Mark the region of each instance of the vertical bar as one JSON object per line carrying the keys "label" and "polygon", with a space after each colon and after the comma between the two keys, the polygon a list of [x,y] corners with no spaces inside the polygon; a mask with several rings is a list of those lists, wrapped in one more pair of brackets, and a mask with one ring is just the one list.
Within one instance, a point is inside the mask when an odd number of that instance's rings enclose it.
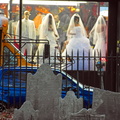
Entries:
{"label": "vertical bar", "polygon": [[[71,61],[72,59],[71,66],[71,72],[73,69],[73,63],[74,65],[73,61],[74,63],[73,51],[72,49],[71,54]],[[71,88],[73,88],[73,85],[74,86],[72,81],[71,80],[72,85],[71,83]],[[73,76],[71,76],[71,79],[73,79]],[[73,90],[74,90],[75,89],[73,89]],[[76,93],[76,90],[75,91]]]}
{"label": "vertical bar", "polygon": [[93,80],[93,84],[94,86],[92,87],[96,87],[96,78],[97,80],[96,75],[96,55],[94,50],[93,58],[94,62],[93,60],[94,67],[94,71],[93,76],[94,74]]}
{"label": "vertical bar", "polygon": [[3,45],[2,41],[3,43],[2,38],[2,28],[0,28],[0,56],[1,54],[0,59],[1,57],[0,61],[0,65],[2,65],[3,61],[3,54],[2,51],[3,53],[2,47],[3,49]]}
{"label": "vertical bar", "polygon": [[84,49],[83,51],[83,58],[81,55],[81,59],[83,59],[83,72],[84,70],[84,64],[85,58]]}
{"label": "vertical bar", "polygon": [[[14,94],[13,103],[13,107],[17,106],[16,105],[16,101],[15,100],[16,94],[15,89],[16,91],[15,87],[16,85],[15,81],[16,83],[15,78],[15,76],[13,79]],[[16,62],[15,59],[16,61],[15,57],[16,59],[15,53],[16,53],[14,48],[14,70],[13,75],[14,77],[15,75],[15,71],[16,73],[15,69],[16,65],[15,66]]]}
{"label": "vertical bar", "polygon": [[84,82],[85,82],[84,79],[85,79],[84,76],[84,59],[85,55],[84,54],[84,49],[83,52],[83,57],[79,56],[81,57],[81,62],[83,58],[83,68],[82,75],[82,79],[83,83],[82,81],[83,86],[82,90],[83,88],[82,96],[83,94],[83,107],[85,107],[84,104],[85,106],[85,101],[84,103],[85,98],[84,87],[85,89]]}
{"label": "vertical bar", "polygon": [[91,71],[90,67],[91,69],[90,62],[91,64],[90,59],[91,61],[90,56],[90,49],[88,52],[88,59],[87,57],[88,61],[88,79],[89,77],[88,82],[88,86],[89,84],[88,89],[88,104],[87,108],[91,107],[90,106],[90,83],[91,85],[90,78],[90,71]]}
{"label": "vertical bar", "polygon": [[[19,0],[20,5],[19,18],[19,42],[20,52],[21,50],[21,46],[22,32],[22,0]],[[21,70],[22,64],[21,57],[22,59],[21,53],[19,59],[20,57],[20,91],[19,102],[19,106],[21,106]]]}
{"label": "vertical bar", "polygon": [[50,61],[51,57],[51,53],[50,48],[51,47],[49,43],[49,58],[48,56],[49,60],[49,66],[51,61],[51,59]]}
{"label": "vertical bar", "polygon": [[55,61],[51,64],[54,64],[54,68],[56,68],[57,63],[56,62],[56,48],[54,51],[54,57],[53,55],[54,59],[53,61]]}
{"label": "vertical bar", "polygon": [[[116,56],[116,52],[117,40],[117,28],[116,30],[117,26],[117,21],[118,9],[117,11],[118,7],[118,2],[116,0],[114,1],[110,1],[109,4],[109,16],[108,27],[109,25],[108,32],[108,56]],[[105,81],[105,89],[107,90],[116,91],[116,62],[115,60],[112,67],[109,60],[108,59],[106,66],[106,73],[107,73]],[[110,83],[108,82],[113,83],[112,86],[112,87],[107,83]],[[112,68],[112,72],[111,70],[110,68]],[[117,13],[114,15],[112,14]],[[111,74],[112,76],[109,75]]]}
{"label": "vertical bar", "polygon": [[[10,0],[9,3],[10,7],[9,5],[10,8],[9,13],[10,19],[11,22],[12,19],[12,0]],[[12,32],[13,28],[12,30],[12,24],[10,21],[10,24],[9,31],[10,36],[11,35],[13,31]]]}
{"label": "vertical bar", "polygon": [[[64,75],[68,76],[67,75],[67,50],[65,54],[66,54],[64,57],[65,57],[65,72],[66,74]],[[68,80],[67,82],[67,77],[65,77],[66,78],[65,81],[65,94],[66,94],[68,90],[67,86]]]}
{"label": "vertical bar", "polygon": [[[7,77],[8,81],[7,80],[8,84],[7,82],[8,86],[8,92],[7,90],[8,94],[8,104],[9,102],[8,107],[10,107],[10,101],[9,88],[10,81],[11,69],[10,71],[11,63],[11,57],[12,57],[8,48],[8,53],[7,57],[9,58],[8,67],[8,72],[7,70],[8,74],[8,79]],[[10,72],[10,73],[9,74],[9,72]],[[12,77],[13,77],[13,76],[12,75]]]}
{"label": "vertical bar", "polygon": [[116,91],[119,92],[119,71],[120,73],[119,69],[120,65],[119,64],[119,55],[117,53],[116,60],[116,68],[117,66],[116,71],[117,69],[116,76],[116,81],[117,79],[116,84]]}
{"label": "vertical bar", "polygon": [[60,73],[62,69],[61,70],[61,66],[63,61],[62,54],[62,52],[60,50],[60,59],[59,57],[60,61]]}
{"label": "vertical bar", "polygon": [[20,52],[21,50],[21,44],[22,32],[22,0],[19,0],[20,5],[19,18],[19,42]]}
{"label": "vertical bar", "polygon": [[71,56],[72,61],[71,66],[71,70],[73,70],[73,66],[75,59],[74,61],[73,53],[73,49],[72,51],[72,58]]}

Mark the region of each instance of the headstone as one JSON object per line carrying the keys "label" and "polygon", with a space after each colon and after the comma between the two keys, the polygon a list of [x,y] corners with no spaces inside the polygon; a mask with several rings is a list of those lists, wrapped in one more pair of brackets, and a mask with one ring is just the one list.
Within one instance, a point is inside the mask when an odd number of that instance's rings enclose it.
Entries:
{"label": "headstone", "polygon": [[[50,66],[46,64],[42,64],[35,74],[34,75],[30,74],[28,74],[27,81],[27,91],[26,100],[27,100],[20,109],[14,111],[15,120],[34,120],[32,119],[39,120],[74,120],[74,117],[80,117],[78,114],[79,112],[83,107],[83,98],[80,98],[78,99],[73,91],[68,91],[65,97],[63,98],[61,98],[62,79],[62,75],[61,74],[55,75],[51,69],[51,67]],[[82,110],[81,116],[85,117],[86,119],[84,112]],[[87,110],[87,114],[88,116],[88,112]],[[36,115],[36,119],[35,117],[34,115]],[[81,118],[81,120],[82,120],[82,117]],[[36,110],[38,111],[35,111]]]}
{"label": "headstone", "polygon": [[99,114],[105,114],[105,120],[118,120],[120,117],[120,109],[119,111],[120,105],[120,93],[113,92],[105,90],[100,90],[102,89],[95,88],[94,90],[93,99],[93,103],[92,108]]}
{"label": "headstone", "polygon": [[59,119],[62,120],[63,120],[69,117],[71,113],[75,113],[79,111],[83,108],[83,99],[81,98],[78,99],[75,95],[73,91],[68,91],[66,96],[62,99],[61,97],[60,100],[59,107],[60,105],[59,110]]}
{"label": "headstone", "polygon": [[32,104],[35,110],[39,110],[39,116],[41,120],[57,120],[59,116],[59,109],[58,111],[59,103],[59,99],[61,96],[61,90],[62,80],[62,76],[61,74],[55,75],[51,69],[51,67],[50,66],[46,64],[42,64],[35,74],[34,75],[30,74],[28,74],[27,85],[27,95],[26,100],[30,101]]}
{"label": "headstone", "polygon": [[88,109],[88,110],[84,108],[82,109],[78,112],[76,113],[72,113],[69,119],[66,120],[105,120],[105,115],[100,115],[96,113],[96,112],[91,109]]}
{"label": "headstone", "polygon": [[30,101],[28,101],[24,102],[24,103],[21,107],[20,109],[15,109],[14,112],[13,119],[16,120],[38,120],[38,115],[39,111],[38,110],[34,110],[32,105]]}

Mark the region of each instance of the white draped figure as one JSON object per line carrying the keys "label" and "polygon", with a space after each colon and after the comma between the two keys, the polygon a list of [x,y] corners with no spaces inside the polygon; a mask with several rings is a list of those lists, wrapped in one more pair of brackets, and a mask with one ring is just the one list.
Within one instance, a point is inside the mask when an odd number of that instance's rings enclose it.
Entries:
{"label": "white draped figure", "polygon": [[87,36],[84,26],[80,17],[78,14],[74,14],[71,18],[69,26],[67,31],[67,35],[68,43],[66,47],[66,48],[62,54],[63,59],[65,55],[69,56],[67,55],[72,56],[73,54],[73,60],[74,58],[73,62],[74,61],[72,65],[67,67],[68,70],[93,70],[93,60],[88,60],[90,56],[94,55],[92,53],[92,49],[90,45],[89,40],[87,37]]}
{"label": "white draped figure", "polygon": [[59,39],[59,37],[56,27],[54,18],[52,14],[50,13],[48,13],[43,19],[40,27],[39,34],[40,37],[39,38],[43,43],[40,43],[38,47],[38,51],[37,52],[39,51],[39,56],[43,56],[44,48],[44,44],[42,44],[46,41],[43,40],[48,40],[49,41],[50,49],[50,57],[53,57],[55,52],[55,48],[57,45],[57,39]]}
{"label": "white draped figure", "polygon": [[[23,41],[26,42],[25,46],[24,43],[21,43],[21,45],[22,49],[21,50],[23,53],[24,55],[25,51],[27,51],[27,55],[31,55],[30,56],[32,55],[32,51],[33,43],[27,43],[28,42],[34,42],[36,39],[36,31],[34,21],[30,20],[29,18],[30,14],[29,11],[25,11],[24,14],[24,19],[22,19],[22,31],[21,29],[22,35],[22,39],[25,39],[20,41],[23,42]],[[16,27],[16,34],[19,35],[19,20]],[[17,38],[19,39],[18,36]],[[22,47],[23,46],[24,44],[24,47]],[[29,40],[30,39],[32,40]]]}
{"label": "white draped figure", "polygon": [[100,15],[97,20],[94,26],[93,27],[93,28],[90,33],[89,36],[92,36],[93,40],[93,44],[95,45],[94,49],[95,55],[99,57],[99,56],[104,57],[106,56],[107,46],[107,40],[106,42],[107,37],[106,34],[107,36],[107,31],[105,30],[107,30],[106,26],[106,22],[103,16],[101,15]]}

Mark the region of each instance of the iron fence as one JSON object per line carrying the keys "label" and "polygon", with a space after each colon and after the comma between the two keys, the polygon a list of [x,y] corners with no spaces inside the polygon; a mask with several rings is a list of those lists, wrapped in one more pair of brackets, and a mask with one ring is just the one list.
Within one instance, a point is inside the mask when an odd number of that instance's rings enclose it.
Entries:
{"label": "iron fence", "polygon": [[[62,79],[62,91],[66,92],[70,90],[74,91],[77,97],[78,97],[79,99],[80,95],[79,83],[81,83],[83,87],[82,88],[81,92],[83,90],[82,95],[84,100],[87,94],[83,92],[87,89],[89,91],[95,87],[108,90],[112,90],[115,88],[116,91],[120,90],[119,89],[119,69],[120,57],[118,56],[109,56],[105,57],[97,56],[94,53],[94,56],[90,56],[89,52],[88,51],[88,56],[84,56],[84,51],[82,56],[79,56],[79,51],[77,51],[77,55],[75,57],[71,52],[71,56],[65,55],[67,56],[62,56],[62,55],[59,51],[59,55],[55,49],[54,56],[50,56],[49,45],[48,43],[45,48],[43,56],[39,56],[39,53],[35,54],[32,56],[27,55],[23,55],[18,49],[14,47],[14,48],[11,52],[11,48],[7,47],[7,45],[4,45],[3,50],[3,55],[0,56],[1,57],[0,80],[0,95],[1,93],[0,100],[1,104],[0,105],[0,110],[2,110],[6,107],[10,108],[11,107],[20,107],[23,103],[25,100],[26,93],[27,79],[27,74],[30,73],[34,74],[40,66],[40,65],[45,63],[50,65],[55,74],[61,73],[65,73]],[[84,103],[84,107],[88,108],[91,107],[91,93],[87,91],[88,100],[88,104]],[[72,88],[73,84],[72,82],[68,82],[68,76],[72,79],[76,79],[76,87]],[[113,71],[113,68],[115,68],[116,71]],[[115,75],[116,78],[114,78],[114,73]],[[14,45],[10,42],[10,44]]]}

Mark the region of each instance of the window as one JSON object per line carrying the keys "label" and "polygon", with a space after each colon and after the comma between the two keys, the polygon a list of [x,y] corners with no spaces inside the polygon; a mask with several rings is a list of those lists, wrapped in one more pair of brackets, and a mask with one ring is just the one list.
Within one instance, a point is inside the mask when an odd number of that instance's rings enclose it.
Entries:
{"label": "window", "polygon": [[3,63],[5,67],[9,66],[12,67],[16,66],[18,61],[17,60],[16,56],[14,56],[16,55],[12,53],[9,48],[5,47],[4,46],[4,51],[3,55],[4,53]]}

